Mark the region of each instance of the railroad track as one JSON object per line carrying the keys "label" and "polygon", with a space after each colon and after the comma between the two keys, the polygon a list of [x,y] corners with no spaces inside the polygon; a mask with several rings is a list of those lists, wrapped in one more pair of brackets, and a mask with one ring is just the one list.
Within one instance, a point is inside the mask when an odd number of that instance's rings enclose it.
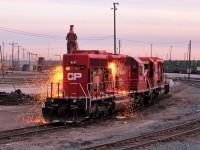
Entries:
{"label": "railroad track", "polygon": [[11,140],[18,137],[32,135],[34,134],[52,130],[57,131],[58,129],[62,129],[68,127],[66,126],[55,126],[55,124],[45,124],[43,125],[34,126],[23,128],[15,129],[11,130],[3,131],[0,132],[0,144],[6,143]]}
{"label": "railroad track", "polygon": [[[58,131],[62,129],[70,129],[72,127],[74,128],[87,126],[89,124],[93,123],[97,123],[100,121],[98,120],[94,120],[90,121],[87,121],[74,123],[62,124],[50,123],[52,124],[46,124],[34,126],[22,128],[10,130],[4,131],[0,131],[0,144],[10,143],[12,141],[18,141],[19,139],[27,137],[27,136],[39,134],[45,132],[52,131],[50,132]],[[112,116],[109,116],[102,120],[106,120],[110,118]]]}
{"label": "railroad track", "polygon": [[142,134],[141,135],[130,138],[117,141],[96,146],[83,149],[84,150],[107,150],[111,149],[116,150],[116,149],[125,150],[129,150],[134,149],[143,148],[146,146],[147,146],[158,143],[176,139],[177,138],[183,137],[189,134],[200,131],[200,119],[196,119],[194,120],[188,121],[185,123],[180,124],[175,126],[159,130]]}
{"label": "railroad track", "polygon": [[179,81],[183,83],[184,84],[185,84],[195,87],[200,88],[200,80],[192,79],[188,79],[180,78]]}

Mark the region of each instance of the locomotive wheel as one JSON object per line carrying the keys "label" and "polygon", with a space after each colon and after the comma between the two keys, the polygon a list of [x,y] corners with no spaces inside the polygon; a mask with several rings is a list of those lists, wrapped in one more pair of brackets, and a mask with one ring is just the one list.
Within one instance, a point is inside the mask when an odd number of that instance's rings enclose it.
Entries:
{"label": "locomotive wheel", "polygon": [[148,97],[148,104],[150,105],[154,103],[154,94],[152,92]]}
{"label": "locomotive wheel", "polygon": [[159,94],[160,93],[156,92],[154,94],[154,101],[157,101],[159,96]]}
{"label": "locomotive wheel", "polygon": [[144,97],[143,103],[144,105],[148,105],[149,103],[149,97],[147,93],[145,95],[144,93],[143,99]]}
{"label": "locomotive wheel", "polygon": [[140,108],[143,108],[144,107],[145,99],[144,95],[141,95],[140,100]]}
{"label": "locomotive wheel", "polygon": [[98,118],[99,117],[98,106],[99,105],[95,104],[93,106],[94,112],[92,114],[93,119],[94,118]]}
{"label": "locomotive wheel", "polygon": [[141,109],[144,105],[144,95],[138,95],[137,97],[137,101],[134,101],[133,106],[136,111]]}
{"label": "locomotive wheel", "polygon": [[115,104],[112,100],[110,103],[110,108],[108,110],[108,115],[111,115],[112,114],[115,107]]}

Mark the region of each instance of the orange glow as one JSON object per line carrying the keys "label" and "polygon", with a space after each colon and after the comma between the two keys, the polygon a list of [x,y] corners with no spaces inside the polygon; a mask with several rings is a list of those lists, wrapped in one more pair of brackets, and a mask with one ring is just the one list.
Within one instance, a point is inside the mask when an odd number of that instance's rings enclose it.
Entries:
{"label": "orange glow", "polygon": [[43,118],[42,116],[37,116],[35,117],[29,117],[27,120],[28,123],[40,123],[47,124],[47,123]]}
{"label": "orange glow", "polygon": [[62,96],[62,91],[63,75],[63,70],[62,66],[56,66],[56,67],[51,69],[49,75],[50,76],[49,79],[48,83],[53,83],[53,87],[52,96],[54,97],[58,97],[58,83],[60,83],[59,89],[60,87],[59,96]]}
{"label": "orange glow", "polygon": [[114,62],[110,62],[109,64],[108,62],[108,68],[112,69],[111,70],[112,78],[113,76],[112,80],[114,84],[113,83],[114,88],[116,84],[116,78],[119,73],[117,65],[118,64]]}
{"label": "orange glow", "polygon": [[50,82],[55,83],[62,83],[63,79],[63,70],[62,66],[58,66],[56,67],[51,70],[50,77]]}
{"label": "orange glow", "polygon": [[126,91],[119,91],[120,94],[127,95],[129,93]]}
{"label": "orange glow", "polygon": [[70,70],[70,67],[69,66],[64,69],[69,70]]}
{"label": "orange glow", "polygon": [[125,119],[126,117],[127,116],[123,116],[119,115],[115,117],[118,119]]}
{"label": "orange glow", "polygon": [[109,67],[112,71],[112,76],[115,77],[116,76],[118,72],[117,65],[115,62],[110,62],[108,65],[108,69]]}
{"label": "orange glow", "polygon": [[124,74],[126,74],[126,73],[123,68],[123,66],[119,61],[115,60],[112,62],[108,63],[108,68],[110,68],[112,72],[111,71],[112,77],[113,87],[114,85],[115,89],[114,91],[120,94],[126,95],[127,93],[128,95],[127,86],[127,80],[128,79],[124,78]]}
{"label": "orange glow", "polygon": [[[49,70],[45,74],[40,76],[36,76],[31,82],[29,81],[27,81],[26,86],[28,89],[30,86],[30,84],[34,84],[37,88],[38,86],[36,93],[38,93],[31,102],[27,102],[28,105],[29,103],[33,106],[28,109],[29,114],[28,116],[22,113],[16,117],[16,121],[21,121],[25,123],[48,123],[43,119],[41,111],[42,105],[42,104],[45,100],[47,96],[47,86],[48,88],[48,95],[50,95],[50,85],[51,81],[53,84],[53,88],[52,95],[55,97],[59,96],[58,95],[58,83],[60,83],[60,88],[59,95],[61,98],[62,94],[62,89],[63,75],[63,71],[62,66],[57,66]],[[19,110],[21,109],[19,105]]]}
{"label": "orange glow", "polygon": [[132,114],[122,114],[124,115],[121,114],[117,116],[116,115],[116,119],[121,119],[132,118],[136,118],[137,115],[134,113],[130,113]]}

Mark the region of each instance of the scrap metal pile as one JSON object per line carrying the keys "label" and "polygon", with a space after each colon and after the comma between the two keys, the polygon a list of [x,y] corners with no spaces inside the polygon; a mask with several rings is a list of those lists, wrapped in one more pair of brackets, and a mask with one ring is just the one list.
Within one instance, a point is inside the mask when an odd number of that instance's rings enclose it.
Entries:
{"label": "scrap metal pile", "polygon": [[8,93],[4,92],[0,92],[0,105],[13,105],[24,104],[28,104],[33,100],[33,96],[30,96],[32,95],[22,93],[20,89],[18,89],[13,92]]}

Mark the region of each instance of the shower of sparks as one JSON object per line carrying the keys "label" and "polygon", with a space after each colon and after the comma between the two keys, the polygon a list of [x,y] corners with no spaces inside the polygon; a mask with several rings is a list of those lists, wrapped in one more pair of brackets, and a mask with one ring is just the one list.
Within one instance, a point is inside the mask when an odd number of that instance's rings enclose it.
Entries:
{"label": "shower of sparks", "polygon": [[133,102],[131,100],[130,98],[130,100],[123,103],[121,109],[121,111],[119,111],[117,116],[115,117],[118,119],[133,118],[137,117],[136,116],[136,113],[133,106]]}
{"label": "shower of sparks", "polygon": [[58,66],[54,68],[50,71],[50,82],[57,83],[62,83],[63,81],[63,70],[62,66]]}
{"label": "shower of sparks", "polygon": [[108,68],[110,68],[112,72],[112,76],[114,77],[118,74],[116,73],[120,73],[118,71],[117,63],[113,62],[111,62],[108,64]]}
{"label": "shower of sparks", "polygon": [[51,83],[53,83],[54,89],[52,92],[52,96],[57,96],[58,94],[58,90],[56,85],[60,84],[60,88],[59,95],[62,96],[60,91],[62,90],[63,75],[63,71],[62,66],[57,66],[49,70],[43,74],[36,76],[31,80],[33,81],[27,81],[26,85],[25,86],[28,90],[30,87],[34,87],[34,93],[38,93],[36,94],[34,94],[32,99],[28,101],[27,99],[26,104],[26,105],[30,105],[32,106],[28,111],[28,116],[23,113],[20,114],[16,119],[16,121],[22,121],[25,123],[45,123],[47,122],[43,119],[41,109],[42,111],[42,105],[44,102],[48,94],[49,96],[50,94],[50,87]]}
{"label": "shower of sparks", "polygon": [[108,68],[112,69],[111,70],[111,73],[113,78],[112,79],[113,85],[115,89],[115,92],[123,95],[127,95],[129,92],[129,84],[130,84],[128,80],[128,77],[124,75],[127,75],[128,73],[127,71],[126,73],[123,67],[122,63],[116,60],[113,61],[108,63]]}

